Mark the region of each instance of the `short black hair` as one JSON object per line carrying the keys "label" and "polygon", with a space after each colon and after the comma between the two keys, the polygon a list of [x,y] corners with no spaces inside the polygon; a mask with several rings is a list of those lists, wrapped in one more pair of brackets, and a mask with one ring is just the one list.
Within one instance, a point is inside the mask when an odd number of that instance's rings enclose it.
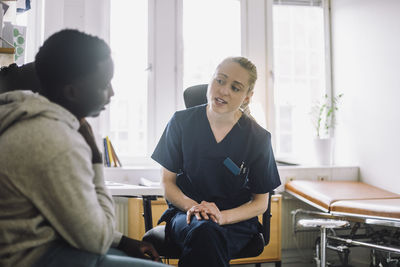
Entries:
{"label": "short black hair", "polygon": [[60,88],[83,78],[96,71],[96,68],[99,63],[111,57],[111,50],[105,41],[97,37],[72,29],[66,29],[55,33],[48,38],[41,47],[35,58],[35,63],[36,71],[40,81],[44,95],[51,100],[59,99],[60,94]]}

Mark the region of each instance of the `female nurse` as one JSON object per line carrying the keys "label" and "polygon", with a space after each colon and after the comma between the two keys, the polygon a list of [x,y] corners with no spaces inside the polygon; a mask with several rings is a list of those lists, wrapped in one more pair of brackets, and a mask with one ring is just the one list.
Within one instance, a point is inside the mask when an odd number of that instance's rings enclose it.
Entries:
{"label": "female nurse", "polygon": [[182,251],[178,266],[229,266],[230,259],[243,248],[258,231],[260,225],[256,216],[266,211],[268,204],[268,193],[280,185],[280,181],[271,145],[271,134],[258,125],[247,112],[257,77],[257,73],[255,65],[244,57],[232,57],[224,60],[218,65],[208,86],[207,95],[208,104],[202,105],[176,112],[169,122],[152,156],[163,167],[162,182],[169,207],[159,221],[167,221],[166,237],[181,247]]}

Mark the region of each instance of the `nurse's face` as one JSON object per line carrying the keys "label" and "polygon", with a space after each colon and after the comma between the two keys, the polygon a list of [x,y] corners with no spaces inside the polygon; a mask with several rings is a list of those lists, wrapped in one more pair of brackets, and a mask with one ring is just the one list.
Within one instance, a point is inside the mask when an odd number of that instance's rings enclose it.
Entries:
{"label": "nurse's face", "polygon": [[207,93],[207,100],[212,111],[222,114],[227,113],[234,113],[238,111],[243,102],[249,101],[254,91],[249,92],[249,86],[248,82],[250,77],[247,70],[242,67],[238,63],[230,61],[224,61],[217,69],[209,85]]}

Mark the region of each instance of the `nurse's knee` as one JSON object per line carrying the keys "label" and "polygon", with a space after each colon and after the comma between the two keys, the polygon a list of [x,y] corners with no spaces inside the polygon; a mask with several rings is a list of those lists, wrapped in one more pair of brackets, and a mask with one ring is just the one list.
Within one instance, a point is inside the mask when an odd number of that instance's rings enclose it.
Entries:
{"label": "nurse's knee", "polygon": [[216,223],[212,221],[208,220],[204,220],[200,221],[197,221],[195,226],[191,229],[187,237],[191,240],[195,239],[196,240],[213,240],[217,239],[224,238],[224,237],[223,233],[224,229]]}

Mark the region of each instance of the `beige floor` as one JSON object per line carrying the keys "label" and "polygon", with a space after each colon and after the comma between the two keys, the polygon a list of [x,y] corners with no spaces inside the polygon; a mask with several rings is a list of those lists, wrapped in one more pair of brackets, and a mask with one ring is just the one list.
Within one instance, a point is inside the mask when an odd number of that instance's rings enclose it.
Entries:
{"label": "beige floor", "polygon": [[[299,251],[296,248],[291,250],[282,250],[282,267],[315,267],[316,265],[313,260],[314,252],[310,249]],[[350,265],[354,267],[369,267],[369,251],[366,249],[362,249],[352,248],[350,259]],[[327,260],[331,263],[330,267],[340,267],[340,261],[336,253],[328,250],[327,253]],[[267,263],[260,265],[263,267],[275,267],[275,263]],[[235,265],[235,267],[253,267],[256,265]]]}

